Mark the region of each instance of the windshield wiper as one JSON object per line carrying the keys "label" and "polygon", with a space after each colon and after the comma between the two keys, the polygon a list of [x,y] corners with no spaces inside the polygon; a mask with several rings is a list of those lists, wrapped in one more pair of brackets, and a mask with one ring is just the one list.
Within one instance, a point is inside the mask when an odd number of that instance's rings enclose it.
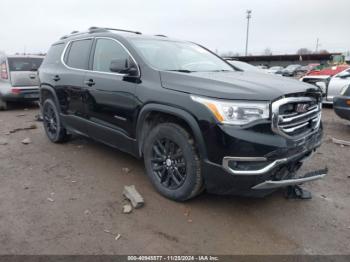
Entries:
{"label": "windshield wiper", "polygon": [[196,71],[192,71],[183,69],[179,69],[177,70],[165,70],[168,71],[180,72],[185,73],[191,73]]}

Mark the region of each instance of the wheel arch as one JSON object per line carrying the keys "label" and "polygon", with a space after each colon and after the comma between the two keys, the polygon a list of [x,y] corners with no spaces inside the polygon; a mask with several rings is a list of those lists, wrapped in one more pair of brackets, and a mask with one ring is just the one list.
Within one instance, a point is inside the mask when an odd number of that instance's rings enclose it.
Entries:
{"label": "wheel arch", "polygon": [[40,101],[41,107],[46,98],[51,97],[53,98],[55,103],[56,103],[59,113],[61,113],[61,110],[59,102],[58,97],[53,87],[49,85],[41,85],[40,88]]}
{"label": "wheel arch", "polygon": [[[140,157],[143,155],[142,148],[143,150],[143,143],[144,139],[153,126],[151,122],[151,125],[147,120],[148,118],[156,115],[161,117],[168,116],[167,120],[171,120],[168,122],[174,122],[179,124],[184,127],[190,132],[197,144],[198,152],[202,159],[207,159],[207,154],[203,137],[199,126],[195,118],[191,114],[186,111],[182,109],[171,106],[151,103],[144,106],[141,110],[138,117],[136,129],[137,130],[136,135],[137,141],[138,153]],[[155,121],[159,124],[160,122]],[[166,120],[162,122],[167,122]]]}

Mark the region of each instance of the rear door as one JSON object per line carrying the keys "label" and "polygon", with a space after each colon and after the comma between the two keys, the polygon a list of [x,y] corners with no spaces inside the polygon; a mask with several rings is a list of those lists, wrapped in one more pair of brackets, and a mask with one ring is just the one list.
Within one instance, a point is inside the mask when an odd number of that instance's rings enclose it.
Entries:
{"label": "rear door", "polygon": [[17,87],[21,89],[31,89],[34,87],[38,87],[39,81],[38,82],[37,72],[44,58],[22,57],[8,57],[8,66],[10,74],[10,80],[13,87]]}
{"label": "rear door", "polygon": [[63,60],[64,70],[63,70],[52,76],[55,82],[55,89],[60,91],[60,97],[63,101],[64,107],[62,111],[65,113],[64,118],[67,124],[74,129],[82,133],[85,133],[85,121],[87,116],[86,113],[85,101],[87,96],[87,87],[84,83],[84,80],[88,67],[89,58],[93,39],[84,39],[71,41],[66,49]]}
{"label": "rear door", "polygon": [[85,80],[88,90],[88,98],[86,102],[87,111],[89,118],[93,125],[89,130],[91,136],[115,146],[124,151],[129,151],[131,145],[128,141],[133,135],[133,127],[136,120],[138,102],[135,96],[135,91],[136,87],[135,78],[131,78],[124,74],[111,72],[110,67],[112,60],[117,59],[127,60],[137,68],[136,62],[126,48],[119,42],[110,38],[96,38],[94,45],[94,49],[91,57],[92,59],[90,71],[85,75]]}

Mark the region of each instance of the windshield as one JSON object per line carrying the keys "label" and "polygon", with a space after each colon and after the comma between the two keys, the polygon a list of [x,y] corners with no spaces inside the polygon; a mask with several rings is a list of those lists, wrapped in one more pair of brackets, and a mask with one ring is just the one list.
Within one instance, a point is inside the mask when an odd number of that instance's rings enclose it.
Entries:
{"label": "windshield", "polygon": [[239,69],[240,69],[244,71],[250,71],[261,72],[261,69],[258,68],[250,64],[244,62],[238,61],[227,61],[231,64]]}
{"label": "windshield", "polygon": [[285,68],[287,69],[294,69],[300,67],[300,65],[290,65]]}
{"label": "windshield", "polygon": [[274,66],[269,69],[274,70],[279,70],[283,68],[278,66]]}
{"label": "windshield", "polygon": [[21,57],[18,57],[14,58],[8,58],[9,67],[10,71],[37,71],[41,64],[43,60],[43,58],[37,58]]}
{"label": "windshield", "polygon": [[195,72],[222,71],[234,71],[234,69],[219,58],[205,49],[193,43],[173,41],[146,39],[131,39],[131,42],[140,53],[149,65],[159,70],[170,71]]}

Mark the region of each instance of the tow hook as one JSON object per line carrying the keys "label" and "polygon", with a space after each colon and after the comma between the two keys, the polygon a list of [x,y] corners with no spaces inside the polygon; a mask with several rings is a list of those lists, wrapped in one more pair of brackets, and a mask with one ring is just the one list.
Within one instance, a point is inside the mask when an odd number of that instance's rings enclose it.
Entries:
{"label": "tow hook", "polygon": [[[288,199],[304,199],[302,200],[312,199],[312,195],[310,191],[304,189],[298,185],[291,185],[286,188],[286,192],[285,197]],[[305,174],[302,178],[306,178],[316,176],[322,174],[326,174],[328,173],[328,169],[326,166],[326,168],[319,170],[313,171]]]}

